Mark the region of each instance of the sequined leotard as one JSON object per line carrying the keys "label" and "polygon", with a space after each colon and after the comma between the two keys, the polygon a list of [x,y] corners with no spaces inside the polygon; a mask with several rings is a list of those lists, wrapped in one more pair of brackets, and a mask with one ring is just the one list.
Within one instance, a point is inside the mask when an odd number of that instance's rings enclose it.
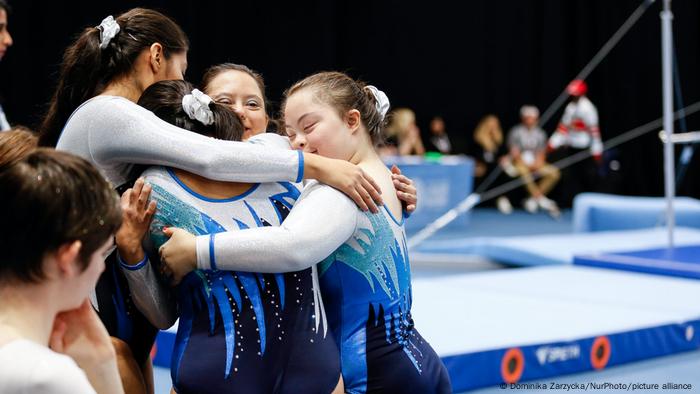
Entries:
{"label": "sequined leotard", "polygon": [[274,272],[302,269],[320,261],[318,269],[329,324],[340,349],[342,370],[346,392],[355,393],[373,392],[392,393],[449,393],[451,389],[446,369],[435,352],[416,330],[411,315],[411,292],[410,269],[402,220],[397,221],[385,207],[379,214],[363,213],[345,196],[331,187],[312,182],[305,189],[282,226],[244,230],[239,233],[197,237],[197,258],[199,268],[209,268],[213,261],[220,268]]}

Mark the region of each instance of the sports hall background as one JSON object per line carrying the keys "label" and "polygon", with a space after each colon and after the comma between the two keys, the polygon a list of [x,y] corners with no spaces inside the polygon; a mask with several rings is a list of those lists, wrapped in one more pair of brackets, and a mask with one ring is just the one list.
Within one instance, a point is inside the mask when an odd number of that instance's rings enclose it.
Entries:
{"label": "sports hall background", "polygon": [[[319,70],[340,70],[373,83],[386,91],[394,107],[405,106],[414,109],[424,136],[431,116],[442,115],[446,120],[448,132],[457,151],[464,152],[472,141],[472,131],[481,117],[492,112],[500,118],[505,132],[518,121],[518,110],[522,104],[536,104],[543,113],[563,89],[639,5],[640,0],[472,0],[468,1],[326,0],[293,2],[253,1],[50,1],[14,0],[9,26],[15,42],[0,66],[0,93],[10,121],[36,128],[52,92],[63,50],[84,27],[97,25],[106,16],[137,6],[156,8],[175,18],[191,39],[187,79],[197,83],[205,67],[227,61],[245,64],[261,72],[267,81],[269,97],[276,103],[285,87],[302,77]],[[661,117],[660,1],[656,1],[588,79],[590,99],[598,106],[603,140]],[[620,174],[606,179],[605,192],[639,195],[661,195],[663,191],[662,172],[662,147],[654,131],[619,148]],[[700,2],[693,0],[677,0],[673,2],[675,44],[685,106],[700,101]],[[695,157],[678,192],[700,198],[700,159]],[[687,118],[689,131],[700,128],[700,113]],[[551,134],[563,108],[543,128]]]}

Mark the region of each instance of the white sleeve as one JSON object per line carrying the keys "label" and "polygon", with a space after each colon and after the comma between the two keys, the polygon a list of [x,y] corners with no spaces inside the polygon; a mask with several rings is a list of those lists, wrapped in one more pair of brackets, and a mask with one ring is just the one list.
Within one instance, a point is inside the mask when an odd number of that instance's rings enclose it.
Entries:
{"label": "white sleeve", "polygon": [[347,196],[329,186],[314,182],[307,186],[284,222],[278,227],[263,227],[238,231],[214,234],[197,237],[197,264],[199,269],[213,269],[268,273],[292,272],[307,268],[321,261],[328,256],[352,236],[357,226],[357,207]]}
{"label": "white sleeve", "polygon": [[246,142],[253,144],[280,149],[288,150],[292,150],[291,144],[289,138],[275,133],[262,133],[249,138]]}
{"label": "white sleeve", "polygon": [[95,101],[78,110],[85,112],[70,121],[79,122],[74,127],[87,128],[90,155],[95,163],[123,163],[164,165],[186,170],[213,180],[247,182],[300,181],[303,177],[303,153],[279,149],[272,149],[242,142],[216,140],[174,126],[160,119],[151,112],[125,99],[114,98],[110,100]]}
{"label": "white sleeve", "polygon": [[[135,305],[148,320],[152,324],[159,329],[164,330],[170,328],[175,322],[178,316],[176,304],[174,296],[169,287],[162,278],[156,271],[154,265],[149,257],[149,253],[145,253],[144,260],[135,265],[127,265],[117,253],[118,262],[128,282],[130,293]],[[147,252],[152,248],[145,248]],[[154,255],[151,251],[150,255]]]}
{"label": "white sleeve", "polygon": [[67,356],[60,355],[59,357],[52,357],[50,360],[44,359],[35,364],[27,383],[27,393],[66,394],[94,394],[96,393],[83,370],[79,368],[75,362]]}

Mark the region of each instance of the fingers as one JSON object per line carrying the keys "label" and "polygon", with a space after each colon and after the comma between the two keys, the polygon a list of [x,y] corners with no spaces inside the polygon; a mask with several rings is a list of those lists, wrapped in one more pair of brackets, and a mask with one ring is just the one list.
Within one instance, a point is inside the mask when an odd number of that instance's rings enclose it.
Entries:
{"label": "fingers", "polygon": [[135,181],[133,188],[133,197],[131,198],[140,198],[141,193],[144,186],[144,179],[140,177]]}
{"label": "fingers", "polygon": [[128,189],[121,195],[120,200],[120,202],[122,210],[124,210],[128,208],[130,203],[132,191],[132,189]]}
{"label": "fingers", "polygon": [[392,175],[392,180],[394,185],[396,189],[409,193],[414,193],[416,189],[414,185],[412,180],[403,175]]}
{"label": "fingers", "polygon": [[369,208],[367,204],[361,195],[357,190],[351,190],[349,194],[349,196],[363,212],[368,210]]}
{"label": "fingers", "polygon": [[[380,187],[371,176],[367,175],[363,170],[362,172],[363,180],[363,185],[370,193],[375,201],[379,204],[383,204],[381,197],[381,189]],[[364,183],[368,182],[370,187],[367,187]]]}
{"label": "fingers", "polygon": [[[162,230],[165,235],[170,238],[173,235],[175,228],[165,227],[164,226]],[[162,245],[161,247],[161,251],[163,249]]]}
{"label": "fingers", "polygon": [[364,201],[368,208],[373,214],[379,212],[377,205],[383,204],[383,201],[379,193],[378,189],[375,189],[372,183],[371,184],[366,176],[362,181],[360,192]]}
{"label": "fingers", "polygon": [[415,193],[410,193],[399,191],[397,191],[397,196],[400,200],[408,205],[409,204],[416,204],[417,202],[417,197]]}
{"label": "fingers", "polygon": [[[142,209],[146,206],[152,189],[152,186],[149,184],[144,184],[138,194],[138,204],[137,206]],[[138,191],[134,190],[134,194]]]}
{"label": "fingers", "polygon": [[391,168],[391,170],[392,174],[401,175],[401,171],[397,165],[393,164]]}
{"label": "fingers", "polygon": [[416,208],[416,204],[410,204],[406,205],[406,212],[410,214],[414,212],[415,212]]}
{"label": "fingers", "polygon": [[55,351],[61,353],[64,351],[63,338],[67,330],[67,326],[65,322],[59,317],[54,320],[54,326],[49,339],[49,347]]}
{"label": "fingers", "polygon": [[128,189],[121,195],[121,205],[126,219],[137,222],[145,222],[150,221],[150,219],[155,212],[157,206],[154,200],[149,202],[150,194],[152,190],[152,186],[144,182],[143,178],[139,178],[135,183],[133,188]]}
{"label": "fingers", "polygon": [[155,212],[157,207],[157,203],[155,201],[151,201],[148,205],[147,209],[146,209],[144,217],[150,220],[150,219],[153,215]]}

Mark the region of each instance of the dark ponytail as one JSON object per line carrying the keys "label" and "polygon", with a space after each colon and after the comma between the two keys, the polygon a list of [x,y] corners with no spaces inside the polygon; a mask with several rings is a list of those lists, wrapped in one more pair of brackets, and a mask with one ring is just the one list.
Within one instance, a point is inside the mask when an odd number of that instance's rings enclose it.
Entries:
{"label": "dark ponytail", "polygon": [[238,116],[225,105],[212,102],[208,105],[214,116],[213,124],[205,125],[197,120],[191,119],[184,110],[182,104],[183,97],[192,92],[193,86],[189,82],[177,80],[155,82],[145,90],[139,99],[138,104],[151,111],[162,120],[181,128],[206,136],[224,140],[240,141],[244,132],[244,128]]}
{"label": "dark ponytail", "polygon": [[172,54],[187,51],[189,42],[184,32],[173,20],[154,10],[135,8],[117,17],[116,22],[120,25],[120,30],[104,49],[100,49],[100,27],[86,28],[64,54],[58,85],[49,105],[49,108],[40,128],[40,146],[55,146],[62,130],[71,114],[80,104],[102,92],[107,85],[115,79],[127,75],[132,71],[134,63],[142,51],[157,43],[162,45],[165,58],[169,58]]}

